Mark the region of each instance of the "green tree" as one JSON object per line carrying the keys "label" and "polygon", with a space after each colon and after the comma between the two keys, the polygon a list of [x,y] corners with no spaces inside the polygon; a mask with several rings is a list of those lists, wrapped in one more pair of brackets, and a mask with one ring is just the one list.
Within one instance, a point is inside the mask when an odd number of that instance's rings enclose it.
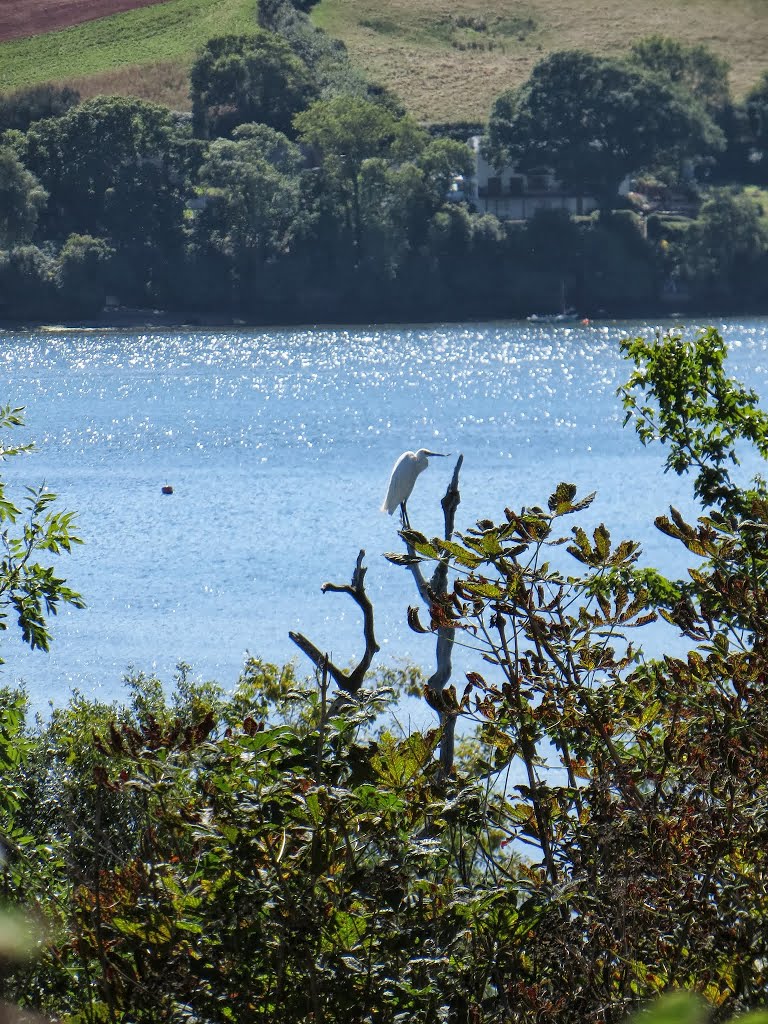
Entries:
{"label": "green tree", "polygon": [[365,74],[354,67],[344,43],[316,27],[306,13],[289,0],[263,0],[257,6],[257,18],[260,26],[276,34],[286,42],[299,60],[308,68],[319,94],[327,96],[346,95],[375,99],[383,88],[366,81]]}
{"label": "green tree", "polygon": [[[3,553],[0,563],[0,631],[8,630],[10,618],[15,618],[24,641],[33,649],[48,650],[51,639],[46,616],[55,615],[61,606],[85,607],[80,595],[67,586],[64,579],[56,575],[48,560],[63,553],[69,553],[73,546],[82,542],[75,532],[75,513],[54,510],[56,496],[44,486],[29,489],[23,502],[16,504],[9,496],[5,482],[0,479],[0,537]],[[21,408],[0,407],[0,430],[8,431],[24,426]],[[32,450],[33,444],[11,444],[2,445],[3,459],[17,457]]]}
{"label": "green tree", "polygon": [[[294,123],[301,141],[315,149],[319,158],[343,179],[353,181],[358,174],[364,160],[375,157],[388,157],[403,130],[403,122],[385,106],[358,98],[339,97],[329,100],[319,100],[294,118]],[[426,137],[422,132],[416,143],[416,148]],[[412,122],[408,122],[408,129],[412,128]]]}
{"label": "green tree", "polygon": [[51,254],[33,245],[21,245],[4,252],[0,250],[0,296],[3,300],[6,314],[18,320],[43,318],[56,315],[59,310],[59,294],[56,285],[57,261]]}
{"label": "green tree", "polygon": [[602,211],[582,231],[582,262],[578,270],[580,285],[580,301],[584,309],[595,309],[640,311],[655,301],[659,282],[654,250],[639,229],[636,215],[628,211]]}
{"label": "green tree", "polygon": [[10,148],[0,148],[0,248],[9,248],[29,241],[34,233],[40,212],[44,208],[47,198],[47,194],[33,174],[28,171]]}
{"label": "green tree", "polygon": [[193,65],[190,78],[195,134],[205,138],[229,134],[236,125],[252,122],[262,123],[283,132],[290,131],[293,116],[307,105],[314,92],[311,76],[305,64],[295,56],[286,42],[274,33],[258,29],[253,35],[216,37],[207,43]]}
{"label": "green tree", "polygon": [[747,93],[745,100],[745,106],[753,139],[762,150],[768,149],[768,71],[765,71],[758,83]]}
{"label": "green tree", "polygon": [[526,84],[497,98],[489,118],[487,144],[489,154],[500,165],[509,160],[523,170],[543,165],[552,167],[565,185],[580,191],[593,190],[607,201],[613,199],[624,176],[664,162],[676,162],[687,156],[701,156],[723,148],[723,136],[701,105],[684,92],[624,62],[594,56],[577,50],[553,53],[536,66]]}
{"label": "green tree", "polygon": [[42,84],[16,91],[0,97],[0,132],[11,129],[25,131],[36,121],[52,117],[59,117],[80,101],[80,94],[69,86],[60,87],[50,84]]}
{"label": "green tree", "polygon": [[173,158],[167,163],[159,156],[127,163],[116,171],[114,182],[105,191],[101,219],[102,233],[115,249],[111,290],[120,295],[124,302],[141,305],[148,302],[158,305],[176,297],[171,283],[177,266],[183,262],[185,238],[184,230],[185,196],[190,187],[188,180],[179,177],[177,161]]}
{"label": "green tree", "polygon": [[[371,286],[370,300],[375,308],[375,299],[386,299],[397,309],[398,305],[418,311],[419,304],[414,298],[423,288],[427,264],[423,257],[427,249],[433,217],[444,206],[451,182],[456,175],[470,173],[471,155],[468,146],[448,140],[436,140],[427,144],[414,160],[401,161],[372,158],[364,161],[359,174],[363,245],[362,249]],[[387,295],[387,283],[392,286]]]}
{"label": "green tree", "polygon": [[459,176],[468,177],[474,171],[474,158],[469,148],[465,143],[450,139],[438,139],[430,141],[418,156],[416,162],[420,169],[424,172],[426,184],[435,200],[441,203],[448,195],[453,180]]}
{"label": "green tree", "polygon": [[694,290],[699,300],[711,305],[722,303],[739,305],[750,299],[765,296],[765,288],[762,282],[765,255],[768,250],[768,232],[759,205],[747,195],[725,189],[714,190],[703,204],[698,219],[686,233],[683,245],[678,248],[677,256],[680,261],[680,274]]}
{"label": "green tree", "polygon": [[62,297],[62,305],[70,315],[93,316],[99,313],[103,308],[109,284],[111,263],[115,251],[102,239],[74,234],[68,238],[59,255],[57,281]]}
{"label": "green tree", "polygon": [[728,74],[729,66],[727,61],[719,57],[702,44],[688,45],[661,35],[655,34],[640,40],[631,47],[630,53],[632,61],[646,70],[660,76],[674,86],[682,88],[703,104],[708,113],[715,118],[722,115],[731,102]]}
{"label": "green tree", "polygon": [[361,261],[363,249],[363,213],[361,207],[361,172],[365,161],[373,158],[407,160],[419,155],[428,138],[409,118],[399,118],[384,106],[366,100],[347,97],[337,97],[331,100],[319,100],[295,118],[294,123],[301,141],[312,148],[323,167],[328,183],[340,206],[346,229],[352,241],[355,264]]}
{"label": "green tree", "polygon": [[205,263],[210,258],[217,269],[219,282],[241,309],[253,311],[280,301],[282,275],[278,267],[290,254],[293,234],[301,207],[300,172],[304,161],[299,149],[283,135],[264,126],[242,126],[233,140],[219,139],[211,143],[199,173],[201,193],[206,207],[197,215],[192,233],[194,247]]}
{"label": "green tree", "polygon": [[[159,105],[120,97],[98,97],[71,109],[61,117],[35,122],[24,137],[21,157],[24,163],[39,179],[50,195],[44,225],[46,237],[65,239],[72,231],[99,236],[110,235],[106,212],[108,201],[115,207],[114,191],[145,167],[153,165],[162,172],[164,188],[173,194],[174,183],[184,166],[183,129],[179,127],[172,113]],[[156,203],[162,205],[163,194],[155,180]]]}

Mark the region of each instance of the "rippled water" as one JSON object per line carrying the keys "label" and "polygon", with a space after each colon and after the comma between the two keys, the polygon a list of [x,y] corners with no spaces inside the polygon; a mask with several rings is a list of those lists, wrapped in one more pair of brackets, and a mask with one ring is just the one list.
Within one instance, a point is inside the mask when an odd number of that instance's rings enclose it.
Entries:
{"label": "rippled water", "polygon": [[[3,639],[5,681],[25,680],[35,703],[61,702],[72,687],[107,698],[119,695],[122,677],[129,666],[170,677],[178,660],[190,662],[196,674],[232,686],[247,652],[277,661],[300,656],[287,639],[288,629],[301,630],[343,663],[359,649],[358,613],[347,597],[320,594],[323,581],[347,582],[360,547],[365,549],[383,659],[410,658],[430,667],[432,640],[408,632],[404,610],[415,598],[407,573],[386,563],[381,553],[397,547],[396,522],[378,511],[392,463],[404,449],[426,446],[465,456],[459,524],[469,526],[479,517],[499,517],[505,505],[543,503],[560,479],[599,493],[590,516],[619,535],[642,537],[649,561],[676,559],[678,553],[650,525],[669,500],[687,505],[687,485],[661,475],[662,452],[642,449],[630,430],[622,430],[623,414],[614,391],[630,370],[618,354],[618,338],[653,330],[657,324],[626,323],[550,327],[513,324],[378,328],[151,332],[49,330],[5,333],[0,340],[0,401],[26,406],[28,432],[39,448],[30,458],[5,463],[5,477],[16,485],[44,481],[78,512],[86,546],[65,562],[65,574],[89,602],[86,612],[63,612],[55,622],[51,655],[26,652],[10,630]],[[734,372],[763,392],[768,363],[768,319],[718,323],[731,345]],[[454,463],[447,459],[422,475],[409,505],[413,523],[428,533],[440,528],[439,504]],[[165,482],[175,487],[171,497],[160,494]]]}

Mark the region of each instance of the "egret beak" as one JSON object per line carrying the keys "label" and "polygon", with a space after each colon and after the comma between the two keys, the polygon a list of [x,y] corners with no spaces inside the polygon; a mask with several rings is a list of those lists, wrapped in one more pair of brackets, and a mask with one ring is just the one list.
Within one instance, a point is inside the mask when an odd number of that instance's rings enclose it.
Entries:
{"label": "egret beak", "polygon": [[426,454],[429,457],[449,457],[452,453],[440,453],[429,451],[427,451]]}

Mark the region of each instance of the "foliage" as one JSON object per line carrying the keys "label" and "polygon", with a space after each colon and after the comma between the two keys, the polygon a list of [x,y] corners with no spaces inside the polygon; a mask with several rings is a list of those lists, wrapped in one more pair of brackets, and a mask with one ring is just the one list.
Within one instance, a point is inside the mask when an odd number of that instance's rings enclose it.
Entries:
{"label": "foliage", "polygon": [[748,195],[723,189],[713,192],[703,204],[698,219],[686,233],[684,241],[675,254],[681,279],[691,283],[698,299],[709,308],[727,306],[737,295],[743,302],[749,300],[751,294],[759,293],[765,269],[765,255],[768,248],[768,233],[759,206]]}
{"label": "foliage", "polygon": [[639,230],[635,216],[631,211],[603,211],[595,217],[594,222],[585,234],[581,248],[582,261],[579,267],[584,305],[588,308],[606,309],[619,307],[629,310],[643,310],[658,292],[659,269],[652,248]]}
{"label": "foliage", "polygon": [[[648,1024],[705,1024],[710,1016],[706,1003],[689,993],[677,992],[662,996],[644,1011],[633,1015],[629,1024],[638,1024],[642,1021]],[[751,1013],[732,1018],[729,1024],[736,1024],[736,1020],[742,1024],[765,1024],[767,1015],[764,1011],[758,1010]]]}
{"label": "foliage", "polygon": [[58,286],[65,301],[69,306],[68,312],[87,316],[97,315],[103,307],[107,292],[109,272],[114,252],[103,240],[84,235],[73,234],[69,237],[61,250],[58,269]]}
{"label": "foliage", "polygon": [[[81,596],[67,586],[65,580],[55,574],[53,565],[45,564],[49,558],[71,551],[73,545],[82,543],[75,531],[75,513],[55,510],[56,496],[43,485],[37,488],[29,487],[23,501],[15,503],[7,493],[5,483],[0,480],[0,631],[8,630],[9,617],[15,617],[23,640],[33,649],[48,650],[50,637],[46,616],[55,615],[61,605],[84,606]],[[23,409],[6,406],[0,409],[0,429],[9,431],[23,426]],[[0,445],[0,456],[3,460],[29,453],[33,444],[11,444]]]}
{"label": "foliage", "polygon": [[757,490],[746,491],[731,480],[728,464],[739,465],[737,445],[748,442],[755,446],[762,458],[768,458],[768,416],[757,407],[758,397],[754,391],[726,376],[723,365],[727,354],[723,339],[713,327],[701,332],[692,343],[676,331],[650,342],[641,338],[623,343],[623,349],[637,366],[622,390],[627,422],[633,420],[640,440],[645,445],[659,440],[670,447],[665,466],[680,475],[695,470],[694,493],[705,506],[717,506],[727,513],[745,513],[748,501],[765,494],[762,482],[756,481]]}
{"label": "foliage", "polygon": [[8,95],[0,97],[0,132],[10,129],[25,131],[36,121],[50,117],[62,116],[66,111],[79,102],[80,97],[77,91],[67,86],[59,87],[49,84],[45,84],[18,90]]}
{"label": "foliage", "polygon": [[47,195],[34,175],[25,168],[10,148],[1,148],[0,153],[0,211],[0,248],[7,248],[28,242],[34,233],[39,214],[47,199]]}
{"label": "foliage", "polygon": [[[316,148],[326,163],[332,162],[337,166],[339,176],[348,179],[354,179],[359,172],[363,161],[369,158],[387,155],[403,130],[403,123],[382,105],[354,98],[340,97],[327,101],[320,100],[294,119],[301,141]],[[408,129],[413,122],[405,122]]]}
{"label": "foliage", "polygon": [[248,125],[236,130],[235,140],[218,139],[211,144],[199,173],[200,183],[207,204],[195,221],[192,237],[201,252],[206,253],[208,263],[213,253],[226,282],[225,287],[244,308],[275,297],[275,265],[289,254],[300,211],[300,171],[303,162],[298,148],[283,135],[265,126]]}
{"label": "foliage", "polygon": [[[575,51],[554,53],[536,65],[528,82],[517,90],[504,93],[495,101],[488,124],[488,151],[499,166],[507,162],[515,163],[523,170],[552,165],[560,179],[568,186],[584,191],[595,188],[601,196],[615,196],[623,177],[667,160],[678,160],[686,155],[697,156],[722,148],[723,137],[697,100],[663,82],[659,77],[645,73],[626,63]],[[579,104],[573,104],[573,96],[580,96]]]}
{"label": "foliage", "polygon": [[133,175],[146,173],[144,169],[153,161],[160,163],[165,176],[157,184],[153,198],[154,207],[163,205],[164,191],[173,192],[173,185],[169,179],[182,163],[181,151],[173,148],[177,127],[170,112],[156,105],[113,97],[100,97],[72,108],[63,117],[36,122],[25,135],[21,155],[25,164],[40,180],[50,195],[46,227],[50,237],[66,237],[73,231],[102,235],[109,232],[109,206],[115,208],[115,193],[128,188]]}
{"label": "foliage", "polygon": [[729,64],[702,44],[686,45],[677,40],[657,35],[646,37],[633,44],[630,51],[631,57],[639,66],[666,79],[670,84],[684,88],[690,95],[698,98],[711,116],[716,117],[723,114],[730,101],[730,90],[728,78]]}
{"label": "foliage", "polygon": [[190,76],[194,123],[197,134],[204,137],[230,134],[236,125],[252,122],[262,123],[282,132],[289,131],[294,114],[306,106],[312,95],[312,81],[306,65],[294,55],[285,41],[276,34],[258,29],[254,34],[238,36],[221,36],[208,41],[193,65]]}
{"label": "foliage", "polygon": [[[283,1021],[358,1018],[436,1020],[438,992],[469,967],[468,952],[460,936],[470,892],[444,879],[449,852],[426,831],[446,800],[422,772],[434,749],[435,735],[367,738],[366,729],[391,697],[391,691],[366,692],[357,707],[334,712],[324,688],[275,692],[273,668],[252,664],[247,679],[228,700],[217,689],[193,684],[183,675],[169,704],[154,679],[133,679],[131,707],[118,709],[76,699],[27,744],[23,769],[15,766],[5,774],[13,782],[23,770],[25,795],[14,821],[37,856],[12,858],[8,873],[12,891],[30,895],[46,886],[52,897],[39,905],[53,936],[40,961],[18,970],[11,981],[14,994],[65,1020],[171,1021],[186,1013],[207,1021]],[[301,709],[298,717],[266,721],[257,710],[263,696],[278,713],[287,698]],[[43,844],[56,851],[56,857],[39,857]],[[444,937],[455,947],[453,956],[444,956]],[[424,917],[425,906],[448,912]]]}
{"label": "foliage", "polygon": [[262,0],[258,5],[257,15],[260,26],[280,35],[299,59],[310,69],[313,79],[324,96],[340,95],[353,95],[359,98],[373,98],[367,75],[352,67],[344,43],[315,27],[301,8],[307,5],[296,5],[287,0]]}
{"label": "foliage", "polygon": [[762,149],[768,148],[768,71],[765,71],[759,82],[754,85],[747,95],[745,105],[753,138]]}
{"label": "foliage", "polygon": [[56,260],[48,253],[33,245],[20,245],[0,254],[0,291],[5,309],[19,319],[36,319],[58,309],[58,293],[56,285]]}
{"label": "foliage", "polygon": [[[754,407],[755,395],[726,378],[723,340],[711,329],[685,345],[679,335],[625,345],[638,367],[623,394],[644,442],[656,437],[670,445],[669,465],[681,472],[693,466],[704,515],[689,525],[675,508],[656,525],[698,559],[687,584],[676,583],[638,566],[639,547],[631,541],[614,542],[603,523],[590,531],[577,524],[566,533],[564,519],[587,511],[593,496],[579,497],[573,485],[559,484],[543,508],[507,509],[500,524],[486,519],[449,542],[405,530],[404,537],[421,560],[445,562],[456,576],[452,594],[430,610],[432,629],[450,624],[487,662],[483,673],[472,671],[462,696],[450,690],[438,702],[444,711],[479,715],[481,755],[474,769],[501,780],[516,762],[522,765],[522,783],[494,794],[484,811],[507,845],[526,844],[526,891],[535,894],[536,918],[525,927],[529,958],[520,956],[505,978],[521,999],[511,1019],[618,1020],[635,999],[674,987],[696,988],[721,1008],[742,1009],[759,1003],[764,993],[762,924],[766,899],[763,852],[755,838],[761,829],[767,776],[762,736],[766,727],[763,594],[768,503],[761,481],[746,490],[734,483],[723,466],[738,459],[735,443],[750,440],[766,454],[768,419]],[[693,644],[688,656],[644,663],[626,636],[660,614]],[[566,553],[580,564],[580,574],[567,569]]]}
{"label": "foliage", "polygon": [[352,265],[358,271],[367,265],[372,272],[369,284],[379,289],[381,271],[393,282],[428,235],[430,218],[437,215],[455,175],[469,172],[471,154],[466,146],[450,140],[433,140],[409,118],[399,116],[379,102],[343,96],[327,101],[318,101],[294,119],[301,141],[312,148],[323,169],[329,199],[344,212],[341,218],[334,218],[343,231],[338,244],[352,247]]}

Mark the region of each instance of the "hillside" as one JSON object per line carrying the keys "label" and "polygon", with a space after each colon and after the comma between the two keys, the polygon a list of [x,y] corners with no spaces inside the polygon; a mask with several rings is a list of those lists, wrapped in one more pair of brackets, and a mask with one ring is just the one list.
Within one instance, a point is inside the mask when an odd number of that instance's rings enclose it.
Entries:
{"label": "hillside", "polygon": [[[457,0],[450,6],[442,0],[361,0],[322,0],[311,14],[315,23],[346,43],[353,61],[375,79],[395,89],[416,116],[428,121],[485,119],[494,98],[504,89],[524,81],[537,61],[554,49],[581,48],[604,54],[619,54],[640,37],[655,31],[689,43],[703,43],[730,62],[732,89],[739,98],[768,66],[768,5],[765,0],[730,0],[726,6],[716,0],[542,0]],[[48,81],[72,84],[86,97],[100,93],[135,95],[181,109],[188,108],[187,74],[194,52],[210,35],[246,31],[254,25],[254,0],[27,0],[0,0],[0,39],[9,40],[0,44],[0,92]],[[18,38],[29,31],[41,34]]]}
{"label": "hillside", "polygon": [[[189,107],[187,73],[195,52],[214,34],[247,32],[254,27],[255,0],[33,0],[25,0],[22,17],[17,0],[0,0],[0,38],[11,39],[0,44],[0,91],[4,92],[49,81],[74,85],[84,98],[101,93],[132,95],[182,109]],[[21,38],[10,38],[22,23],[29,27],[57,26],[56,30]],[[104,14],[108,10],[116,13],[94,18],[94,10]]]}
{"label": "hillside", "polygon": [[311,15],[316,24],[347,43],[353,61],[378,80],[396,90],[416,116],[429,120],[486,119],[492,100],[504,89],[525,81],[535,63],[552,50],[578,48],[609,56],[622,52],[638,38],[656,32],[690,43],[703,43],[731,63],[731,85],[735,95],[742,96],[768,66],[768,3],[758,0],[640,0],[492,0],[456,0],[450,5],[441,0],[371,0],[322,0]]}

